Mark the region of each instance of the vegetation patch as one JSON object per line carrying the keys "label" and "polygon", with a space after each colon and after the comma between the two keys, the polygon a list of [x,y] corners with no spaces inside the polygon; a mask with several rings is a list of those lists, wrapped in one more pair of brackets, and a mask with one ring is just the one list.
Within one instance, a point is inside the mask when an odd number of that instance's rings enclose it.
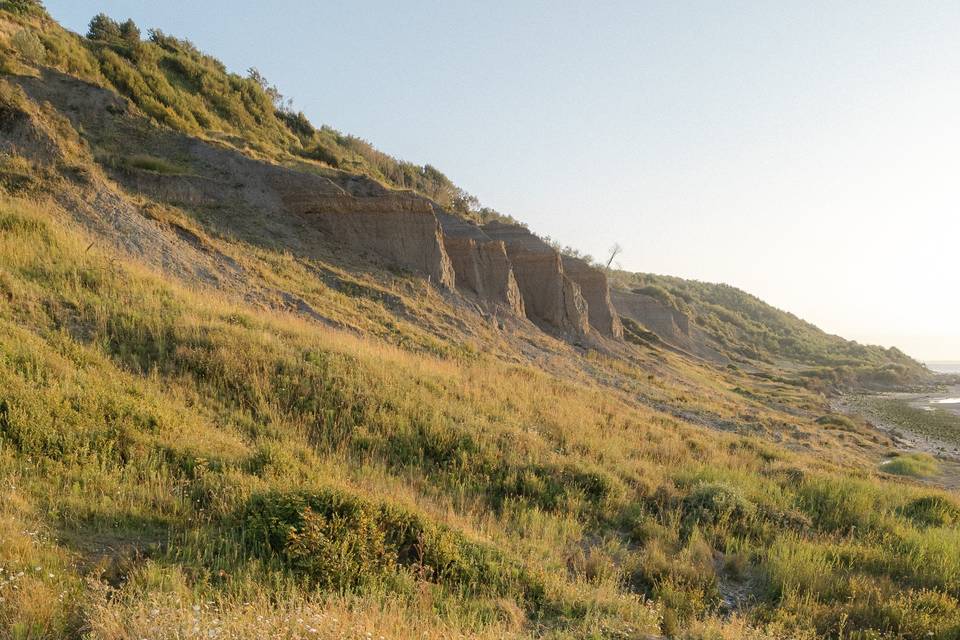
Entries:
{"label": "vegetation patch", "polygon": [[927,478],[936,475],[939,471],[939,465],[934,457],[928,454],[922,453],[907,453],[885,460],[880,463],[880,470],[886,473],[919,478]]}
{"label": "vegetation patch", "polygon": [[168,175],[177,175],[186,173],[185,169],[170,162],[164,159],[144,154],[123,157],[119,161],[119,166],[129,169],[133,169]]}
{"label": "vegetation patch", "polygon": [[839,414],[829,414],[819,417],[815,423],[825,426],[835,427],[846,430],[855,430],[856,424],[849,417]]}
{"label": "vegetation patch", "polygon": [[621,321],[624,329],[624,338],[628,341],[640,345],[655,345],[661,342],[660,338],[653,332],[646,329],[635,321],[627,317],[621,317]]}
{"label": "vegetation patch", "polygon": [[918,497],[902,507],[900,512],[904,517],[908,518],[921,527],[938,527],[953,526],[960,523],[960,507],[954,499],[938,494]]}
{"label": "vegetation patch", "polygon": [[395,506],[372,503],[339,491],[275,493],[255,496],[249,502],[242,517],[246,533],[254,548],[278,555],[288,567],[322,588],[342,591],[399,585],[402,572],[407,577],[434,583],[463,596],[512,597],[532,607],[541,606],[544,596],[544,585],[519,566],[488,546],[466,540],[462,535]]}

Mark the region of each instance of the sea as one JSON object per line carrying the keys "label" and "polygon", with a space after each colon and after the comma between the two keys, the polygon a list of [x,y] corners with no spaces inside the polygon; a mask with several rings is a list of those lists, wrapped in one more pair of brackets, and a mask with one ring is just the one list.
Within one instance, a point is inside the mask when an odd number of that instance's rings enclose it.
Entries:
{"label": "sea", "polygon": [[943,373],[951,373],[960,374],[960,362],[954,361],[931,361],[924,363],[933,371]]}

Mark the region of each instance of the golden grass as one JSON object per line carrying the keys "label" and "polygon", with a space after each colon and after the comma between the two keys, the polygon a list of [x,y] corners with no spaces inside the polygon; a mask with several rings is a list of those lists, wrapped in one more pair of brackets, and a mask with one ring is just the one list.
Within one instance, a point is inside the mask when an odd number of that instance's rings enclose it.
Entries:
{"label": "golden grass", "polygon": [[[663,630],[688,638],[805,637],[865,628],[909,638],[948,633],[956,618],[960,571],[955,495],[878,478],[871,472],[881,449],[856,428],[832,431],[815,422],[825,409],[812,393],[754,381],[669,354],[637,354],[635,366],[600,354],[578,362],[557,345],[546,368],[524,363],[505,339],[493,355],[438,341],[439,349],[423,349],[430,334],[410,324],[406,347],[358,332],[334,331],[292,314],[248,306],[226,296],[179,285],[94,246],[51,204],[5,199],[0,204],[0,481],[5,493],[0,518],[0,567],[19,576],[1,589],[0,621],[18,637],[357,637],[477,637],[632,638]],[[292,493],[331,495],[428,524],[438,547],[425,550],[453,563],[433,566],[408,558],[386,567],[378,587],[331,594],[280,550],[266,554],[247,537],[245,511],[257,496]],[[263,277],[290,288],[318,286],[298,262],[259,254]],[[734,618],[725,619],[720,596],[731,568],[752,580],[750,602]],[[368,301],[330,295],[337,316],[348,326],[370,327]],[[475,578],[513,571],[524,577],[493,592]],[[401,285],[396,291],[413,308],[444,303]],[[777,409],[785,401],[810,407],[794,416]],[[323,522],[348,522],[348,513],[334,507]],[[762,390],[747,398],[733,388]]]}

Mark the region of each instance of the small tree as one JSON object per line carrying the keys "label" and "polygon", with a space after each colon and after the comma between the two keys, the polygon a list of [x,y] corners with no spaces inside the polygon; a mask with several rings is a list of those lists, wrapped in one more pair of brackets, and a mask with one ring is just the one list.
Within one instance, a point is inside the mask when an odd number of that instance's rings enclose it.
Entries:
{"label": "small tree", "polygon": [[621,253],[623,249],[617,242],[610,249],[610,254],[605,266],[606,269],[609,270],[615,258]]}
{"label": "small tree", "polygon": [[454,194],[450,205],[452,210],[464,217],[475,217],[476,213],[480,207],[479,199],[471,194],[462,189],[457,188]]}
{"label": "small tree", "polygon": [[119,35],[123,40],[132,45],[139,44],[141,40],[141,31],[132,19],[128,19],[119,26]]}
{"label": "small tree", "polygon": [[107,41],[119,39],[121,35],[120,27],[117,23],[104,13],[100,13],[93,17],[90,22],[87,37],[92,40],[96,40]]}
{"label": "small tree", "polygon": [[283,96],[275,85],[271,85],[264,75],[254,67],[250,67],[247,72],[247,77],[261,87],[273,104],[276,109],[285,113],[292,113],[292,100],[285,100]]}

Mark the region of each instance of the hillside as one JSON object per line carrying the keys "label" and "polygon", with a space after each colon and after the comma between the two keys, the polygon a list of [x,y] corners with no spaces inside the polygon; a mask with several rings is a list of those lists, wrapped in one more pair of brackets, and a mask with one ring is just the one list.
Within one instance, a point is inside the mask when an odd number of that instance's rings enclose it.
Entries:
{"label": "hillside", "polygon": [[[930,375],[924,366],[897,349],[863,345],[829,334],[789,313],[768,305],[754,296],[728,285],[704,283],[667,276],[621,272],[614,274],[615,298],[624,302],[621,312],[628,315],[627,306],[641,304],[647,309],[648,323],[659,326],[662,337],[669,343],[687,347],[712,359],[765,369],[770,368],[788,371],[795,382],[818,389],[854,387],[892,388],[912,384]],[[659,324],[656,317],[664,317]]]}
{"label": "hillside", "polygon": [[7,0],[0,11],[0,628],[11,638],[770,638],[952,638],[960,627],[960,500],[940,477],[948,465],[918,452],[897,451],[897,442],[862,419],[832,413],[827,393],[852,385],[924,382],[929,373],[899,352],[848,343],[728,287],[639,274],[609,273],[552,246],[506,216],[484,209],[434,169],[396,161],[371,146],[288,113],[263,78],[236,76],[188,43],[155,32],[144,42],[134,26],[97,18],[89,38],[66,32],[33,1]]}

